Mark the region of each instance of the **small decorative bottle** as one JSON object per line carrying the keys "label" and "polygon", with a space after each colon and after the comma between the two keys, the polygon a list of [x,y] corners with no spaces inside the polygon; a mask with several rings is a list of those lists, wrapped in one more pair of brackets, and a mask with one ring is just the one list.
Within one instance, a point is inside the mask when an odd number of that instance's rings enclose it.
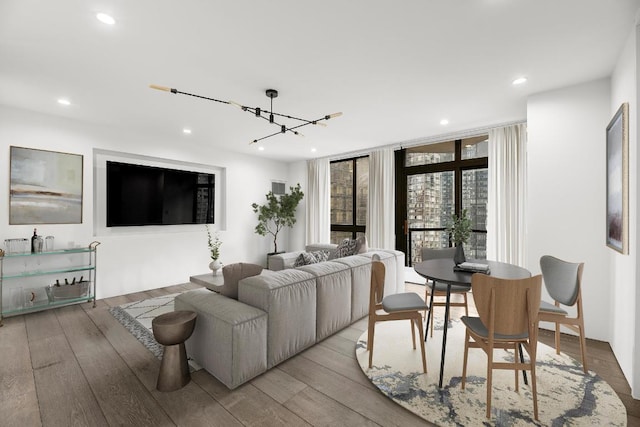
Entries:
{"label": "small decorative bottle", "polygon": [[34,228],[34,232],[32,237],[31,238],[31,253],[35,253],[36,251],[36,241],[38,236],[37,235],[37,230],[38,229]]}

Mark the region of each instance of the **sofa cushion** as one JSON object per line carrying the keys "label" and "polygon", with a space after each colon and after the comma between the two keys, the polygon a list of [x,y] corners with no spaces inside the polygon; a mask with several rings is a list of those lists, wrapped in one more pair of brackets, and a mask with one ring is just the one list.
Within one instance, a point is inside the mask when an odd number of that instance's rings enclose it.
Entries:
{"label": "sofa cushion", "polygon": [[369,310],[369,299],[371,276],[371,258],[360,255],[355,255],[334,260],[334,262],[341,263],[345,265],[349,268],[351,276],[351,323],[367,315]]}
{"label": "sofa cushion", "polygon": [[269,369],[316,343],[316,280],[314,276],[304,271],[296,269],[287,269],[272,274],[249,277],[241,280],[239,284],[239,300],[268,313],[267,365]]}
{"label": "sofa cushion", "polygon": [[348,266],[342,263],[329,261],[300,267],[298,269],[310,273],[316,277],[317,306],[316,335],[316,340],[321,340],[344,328],[351,323],[351,272]]}
{"label": "sofa cushion", "polygon": [[262,272],[263,268],[262,266],[256,264],[246,263],[235,263],[224,266],[222,270],[224,280],[224,284],[220,287],[216,287],[215,291],[223,295],[233,299],[238,299],[238,283],[242,278],[258,275]]}
{"label": "sofa cushion", "polygon": [[312,264],[323,262],[328,260],[329,256],[329,251],[319,250],[321,251],[307,252],[303,252],[299,254],[294,263],[294,267],[297,267]]}

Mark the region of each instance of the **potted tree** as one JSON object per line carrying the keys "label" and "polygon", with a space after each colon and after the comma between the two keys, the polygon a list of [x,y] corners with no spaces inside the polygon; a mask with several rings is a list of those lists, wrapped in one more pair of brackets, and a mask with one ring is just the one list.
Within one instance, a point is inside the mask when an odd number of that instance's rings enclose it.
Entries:
{"label": "potted tree", "polygon": [[274,253],[278,253],[277,238],[279,232],[285,227],[292,227],[296,222],[295,213],[298,205],[304,196],[299,183],[294,187],[290,187],[290,192],[278,196],[269,191],[266,195],[267,203],[259,206],[256,202],[252,204],[253,211],[258,214],[258,224],[255,228],[255,232],[262,236],[270,235],[273,236],[274,249]]}
{"label": "potted tree", "polygon": [[447,227],[447,231],[450,235],[451,241],[455,244],[456,248],[454,259],[455,264],[458,265],[466,261],[463,245],[468,242],[472,229],[471,219],[467,215],[467,209],[463,209],[459,217],[455,213],[451,217],[451,221]]}

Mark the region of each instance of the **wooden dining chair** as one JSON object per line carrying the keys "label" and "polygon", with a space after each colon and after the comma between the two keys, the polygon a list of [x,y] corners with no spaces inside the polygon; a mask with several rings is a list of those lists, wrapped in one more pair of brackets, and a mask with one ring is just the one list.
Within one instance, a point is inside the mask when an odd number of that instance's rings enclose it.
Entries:
{"label": "wooden dining chair", "polygon": [[[461,388],[465,389],[468,354],[469,348],[481,348],[487,354],[487,406],[486,417],[490,418],[491,408],[492,374],[494,369],[503,369],[514,370],[515,390],[519,390],[518,371],[524,369],[531,371],[531,386],[535,419],[538,420],[538,411],[535,366],[536,362],[536,350],[542,276],[538,275],[530,278],[514,280],[502,279],[478,273],[472,276],[472,293],[479,317],[462,316],[461,320],[466,326],[465,342]],[[496,348],[513,350],[513,362],[494,362],[494,352]],[[518,348],[520,344],[530,356],[528,361],[518,361]]]}
{"label": "wooden dining chair", "polygon": [[369,352],[369,368],[372,367],[374,341],[375,333],[375,324],[380,321],[403,320],[410,320],[413,344],[413,349],[416,350],[415,329],[419,330],[418,331],[422,356],[423,372],[427,374],[427,366],[421,312],[426,309],[426,304],[418,294],[411,292],[394,294],[384,297],[385,265],[374,256],[372,263],[370,297],[368,324],[368,332],[367,349]]}
{"label": "wooden dining chair", "polygon": [[[434,292],[434,301],[429,311],[430,321],[430,336],[433,337],[434,321],[433,307],[446,307],[446,301],[440,299],[436,302],[435,297],[446,298],[447,284],[427,279],[425,285],[425,301],[429,301],[431,292]],[[448,258],[453,259],[456,250],[455,246],[450,248],[435,249],[431,248],[421,248],[422,261],[434,259]],[[468,311],[467,294],[470,290],[469,286],[451,285],[450,295],[458,294],[462,296],[463,302],[450,302],[450,307],[464,307],[465,311],[465,315],[469,315]],[[425,311],[425,316],[428,314]]]}
{"label": "wooden dining chair", "polygon": [[[567,262],[549,255],[545,255],[540,258],[540,265],[544,283],[546,290],[553,300],[553,304],[541,300],[539,315],[539,321],[547,321],[555,323],[555,341],[556,353],[560,355],[560,325],[563,325],[579,335],[583,372],[588,373],[586,357],[586,342],[581,294],[581,283],[584,263],[575,263]],[[569,317],[569,313],[561,307],[561,304],[568,307],[576,306],[576,317]]]}

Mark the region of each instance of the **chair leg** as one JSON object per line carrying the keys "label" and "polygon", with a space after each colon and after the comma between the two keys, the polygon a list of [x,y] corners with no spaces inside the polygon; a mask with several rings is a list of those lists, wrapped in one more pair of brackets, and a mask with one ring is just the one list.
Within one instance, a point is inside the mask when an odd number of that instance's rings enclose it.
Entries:
{"label": "chair leg", "polygon": [[578,325],[579,329],[580,339],[581,353],[583,368],[584,374],[588,373],[587,363],[586,358],[586,341],[584,328],[584,324],[582,321],[580,325]]}
{"label": "chair leg", "polygon": [[556,327],[555,332],[555,340],[556,354],[560,355],[560,324],[561,323],[557,322],[555,324]]}
{"label": "chair leg", "polygon": [[531,385],[533,402],[534,412],[534,419],[538,421],[538,412],[537,389],[536,377],[535,366],[535,359],[534,361],[533,358],[530,360],[531,364]]}
{"label": "chair leg", "polygon": [[467,317],[469,316],[468,307],[467,293],[465,293],[463,294],[464,302],[465,314]]}
{"label": "chair leg", "polygon": [[465,343],[463,361],[463,369],[461,383],[461,389],[465,389],[466,380],[467,362],[468,357],[469,341],[469,335],[468,330],[465,334]]}
{"label": "chair leg", "polygon": [[430,314],[429,312],[430,318],[430,337],[433,337],[434,324],[434,320],[433,305],[432,306],[430,309]]}
{"label": "chair leg", "polygon": [[426,375],[427,371],[426,354],[426,352],[423,333],[422,328],[422,317],[418,314],[420,317],[415,319],[415,324],[418,329],[421,348],[422,361],[423,365],[423,371]]}
{"label": "chair leg", "polygon": [[[518,369],[514,369],[515,381],[515,391],[518,392],[519,390],[519,384]],[[518,360],[518,344],[514,344],[514,349],[513,347],[514,353],[514,361],[517,362]]]}
{"label": "chair leg", "polygon": [[368,335],[367,348],[369,352],[369,368],[372,368],[373,348],[373,344],[375,332],[375,321],[372,321],[372,320],[371,316],[369,320]]}
{"label": "chair leg", "polygon": [[487,420],[490,418],[491,410],[492,386],[493,357],[493,348],[489,347],[489,351],[487,355],[487,391],[486,408],[487,406],[486,415]]}
{"label": "chair leg", "polygon": [[416,325],[415,324],[414,319],[410,319],[411,326],[412,342],[414,351],[416,348],[415,333],[415,329]]}

